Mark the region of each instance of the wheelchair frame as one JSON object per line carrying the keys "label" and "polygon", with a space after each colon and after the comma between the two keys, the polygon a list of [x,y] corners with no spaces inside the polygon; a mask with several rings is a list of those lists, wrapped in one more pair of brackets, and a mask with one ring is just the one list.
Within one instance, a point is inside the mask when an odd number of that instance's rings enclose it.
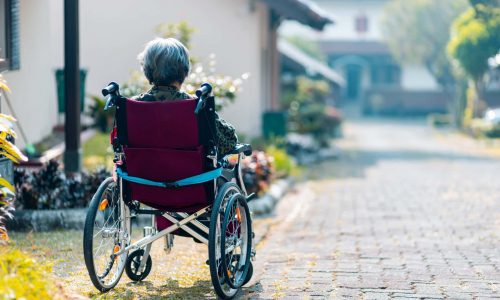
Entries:
{"label": "wheelchair frame", "polygon": [[[207,226],[196,220],[200,216],[210,211],[212,206],[213,205],[209,205],[190,215],[186,213],[170,212],[162,213],[162,211],[157,209],[149,210],[137,210],[137,213],[142,214],[150,214],[154,216],[157,215],[161,215],[174,224],[162,230],[153,236],[149,237],[145,237],[131,245],[130,245],[114,254],[114,256],[118,256],[125,252],[132,250],[136,250],[145,246],[178,229],[182,229],[198,240],[207,245],[208,245],[208,240],[185,225],[190,223],[192,224],[204,232],[208,234],[209,230]],[[241,174],[241,154],[238,154],[238,161],[236,165],[237,183],[247,200],[250,200],[253,195],[248,196],[245,188]],[[120,199],[124,199],[123,196],[123,179],[120,177]],[[184,219],[179,220],[172,216],[172,214],[178,214],[184,217]],[[215,189],[215,198],[217,195],[217,185],[214,181]],[[120,203],[129,209],[123,200]]]}
{"label": "wheelchair frame", "polygon": [[[211,251],[209,239],[187,225],[192,225],[208,236],[210,236],[210,228],[198,220],[198,218],[216,209],[221,213],[223,201],[226,201],[226,206],[235,202],[237,206],[244,204],[245,222],[244,228],[247,228],[246,246],[248,250],[244,253],[244,259],[248,262],[243,265],[244,270],[239,279],[234,278],[234,283],[229,277],[231,272],[227,270],[221,273],[227,282],[220,282],[218,275],[214,275],[212,265],[211,266],[211,275],[216,293],[222,298],[229,299],[235,296],[242,285],[246,284],[249,280],[253,272],[250,259],[254,260],[255,252],[253,241],[253,233],[251,230],[251,217],[246,202],[252,198],[253,194],[249,196],[245,188],[241,171],[242,152],[247,154],[252,149],[247,145],[241,145],[229,154],[237,154],[238,158],[237,162],[233,169],[235,173],[236,185],[239,191],[226,200],[221,198],[218,208],[214,206],[219,198],[219,188],[224,190],[224,186],[232,181],[225,182],[220,188],[217,184],[217,178],[213,179],[214,183],[214,202],[193,213],[177,212],[166,212],[160,209],[142,209],[137,205],[132,205],[132,200],[127,204],[124,189],[124,179],[121,177],[113,176],[113,182],[119,186],[118,203],[120,229],[117,238],[115,235],[115,245],[103,277],[107,276],[113,267],[114,261],[120,258],[118,266],[122,271],[118,271],[117,278],[112,277],[113,283],[108,286],[104,286],[104,283],[97,282],[99,276],[95,269],[95,260],[93,251],[89,259],[87,252],[88,247],[85,236],[87,236],[90,229],[87,224],[92,224],[89,220],[90,214],[88,214],[84,233],[84,254],[89,274],[95,286],[103,292],[107,291],[112,288],[118,283],[123,272],[124,267],[123,263],[128,264],[128,257],[123,259],[124,256],[128,256],[130,251],[144,250],[139,266],[135,269],[139,273],[143,273],[147,267],[147,263],[151,264],[150,253],[152,243],[161,238],[173,233],[175,231],[181,229],[195,239],[209,246],[209,264]],[[151,227],[144,227],[144,237],[131,244],[131,211],[138,215],[151,215],[152,220]],[[164,229],[158,231],[156,220],[156,216],[162,216],[173,224]],[[242,244],[236,244],[226,249],[225,245],[221,245],[225,251],[220,250],[221,259],[227,268],[226,255]],[[123,160],[125,155],[121,147],[115,148],[115,162],[118,166]],[[201,109],[203,104],[203,96],[210,94],[211,88],[208,84],[209,89],[205,89],[197,95],[199,98],[197,110]],[[214,166],[221,165],[224,163],[217,160],[217,153],[207,156],[212,162]],[[114,94],[119,96],[117,84],[113,83]],[[224,291],[223,284],[229,285],[229,292]],[[137,281],[142,280],[149,274],[149,270],[145,276],[141,275]],[[116,232],[106,233],[103,228],[100,232],[103,231],[102,235],[107,234],[116,234]],[[109,108],[112,98],[111,96],[105,108]],[[225,233],[227,229],[221,228],[221,235]],[[97,201],[97,192],[92,201]],[[217,222],[210,217],[210,223]],[[101,185],[109,184],[109,181],[105,181]],[[230,257],[230,264],[232,264],[233,257]],[[94,221],[95,223],[96,213],[94,213]],[[216,286],[216,282],[217,280],[220,286]],[[202,88],[208,86],[205,83]],[[239,210],[233,214],[238,213],[239,220]],[[90,248],[93,250],[91,241]],[[238,235],[245,235],[238,232]],[[215,272],[218,272],[218,265]],[[106,89],[111,89],[109,85]],[[93,239],[95,237],[92,230]],[[242,263],[238,260],[237,264]],[[223,256],[221,252],[225,252]],[[241,201],[237,203],[234,201]]]}

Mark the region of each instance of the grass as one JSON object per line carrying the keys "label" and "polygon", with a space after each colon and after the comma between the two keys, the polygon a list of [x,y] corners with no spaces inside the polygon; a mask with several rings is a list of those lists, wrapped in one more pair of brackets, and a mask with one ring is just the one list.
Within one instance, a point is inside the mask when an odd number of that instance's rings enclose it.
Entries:
{"label": "grass", "polygon": [[93,170],[100,166],[104,166],[111,171],[113,164],[113,153],[109,138],[109,134],[105,133],[97,132],[93,137],[88,140],[82,145],[83,155],[83,165],[85,169],[89,170]]}
{"label": "grass", "polygon": [[5,299],[67,299],[64,295],[64,291],[58,287],[56,283],[52,280],[51,269],[51,265],[44,262],[37,262],[24,252],[17,249],[12,249],[8,247],[0,247],[0,298]]}
{"label": "grass", "polygon": [[[15,251],[21,250],[37,261],[52,265],[52,271],[58,285],[62,285],[67,293],[83,295],[92,299],[214,299],[215,295],[210,278],[209,268],[205,261],[209,258],[206,245],[194,243],[192,239],[175,236],[174,247],[171,253],[167,255],[163,252],[163,241],[153,242],[152,252],[153,268],[150,275],[143,282],[134,283],[124,274],[119,283],[113,290],[103,294],[97,291],[93,286],[88,275],[83,256],[83,230],[61,230],[48,232],[10,232],[10,243],[8,247]],[[272,217],[267,219],[254,219],[253,225],[258,237],[264,237],[273,223]],[[141,237],[141,229],[133,228],[133,241]],[[257,250],[262,245],[260,238],[257,241]]]}
{"label": "grass", "polygon": [[[153,270],[147,279],[140,283],[134,283],[124,275],[116,288],[105,294],[98,292],[93,286],[88,276],[83,257],[83,232],[75,230],[64,230],[60,231],[42,232],[37,233],[15,232],[10,232],[11,248],[15,250],[21,250],[27,253],[37,261],[51,264],[53,268],[53,273],[66,290],[72,293],[80,294],[95,299],[194,299],[211,298],[215,296],[211,285],[208,267],[205,263],[207,253],[205,245],[196,244],[190,238],[175,238],[176,245],[171,254],[165,255],[162,249],[162,242],[155,243],[152,250]],[[134,239],[137,240],[140,236],[140,230],[135,230]]]}

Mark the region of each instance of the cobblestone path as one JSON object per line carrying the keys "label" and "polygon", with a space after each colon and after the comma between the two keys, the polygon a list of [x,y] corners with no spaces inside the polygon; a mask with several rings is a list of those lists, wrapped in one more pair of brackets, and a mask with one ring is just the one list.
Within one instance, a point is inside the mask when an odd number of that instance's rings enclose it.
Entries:
{"label": "cobblestone path", "polygon": [[409,121],[403,122],[360,121],[346,125],[345,137],[336,144],[343,150],[339,160],[322,163],[309,174],[314,179],[297,187],[295,192],[285,198],[279,205],[276,212],[276,221],[266,239],[259,245],[255,269],[257,273],[250,288],[246,288],[243,298],[258,299],[335,299],[340,298],[373,299],[423,298],[428,299],[483,299],[500,298],[500,159],[488,156],[477,149],[438,137],[422,123]]}

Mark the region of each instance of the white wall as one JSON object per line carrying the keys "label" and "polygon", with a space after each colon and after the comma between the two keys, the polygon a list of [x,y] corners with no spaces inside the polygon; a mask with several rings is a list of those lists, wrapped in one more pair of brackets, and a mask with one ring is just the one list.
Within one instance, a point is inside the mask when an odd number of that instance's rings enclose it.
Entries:
{"label": "white wall", "polygon": [[[280,29],[280,33],[285,36],[292,35],[303,35],[316,40],[344,40],[348,41],[363,40],[377,40],[381,39],[380,22],[384,5],[388,0],[314,0],[315,3],[331,16],[335,20],[335,24],[327,26],[323,32],[318,32],[302,26],[294,21],[287,21]],[[368,20],[368,31],[362,35],[355,31],[355,18],[361,14],[366,15]]]}
{"label": "white wall", "polygon": [[[261,59],[263,35],[268,34],[262,27],[262,16],[265,10],[260,3],[252,10],[248,0],[186,0],[182,1],[166,0],[137,1],[133,0],[80,0],[80,48],[81,66],[88,69],[86,85],[88,94],[100,94],[101,88],[111,81],[124,82],[129,78],[130,71],[140,68],[135,56],[142,50],[144,44],[155,37],[154,27],[163,22],[177,22],[184,20],[197,29],[193,35],[192,54],[199,57],[205,57],[214,52],[217,56],[217,71],[226,75],[237,76],[247,72],[251,74],[249,79],[243,83],[243,90],[234,104],[222,113],[223,117],[236,126],[238,131],[253,136],[260,134],[263,96],[261,85]],[[15,108],[31,142],[39,140],[44,136],[50,133],[57,120],[57,108],[54,69],[63,65],[63,0],[21,0],[21,70],[8,73],[6,77],[13,90],[12,98],[15,103]]]}
{"label": "white wall", "polygon": [[111,80],[122,82],[128,78],[130,70],[139,68],[136,57],[146,42],[155,37],[154,28],[162,22],[178,22],[184,20],[197,29],[193,35],[192,54],[199,57],[207,57],[211,53],[217,54],[217,71],[232,76],[239,76],[247,71],[252,75],[243,85],[243,90],[235,104],[222,113],[225,118],[237,126],[238,131],[257,136],[260,132],[261,93],[260,82],[261,71],[259,10],[252,12],[248,0],[218,0],[214,1],[198,0],[171,1],[165,0],[152,0],[139,2],[135,0],[87,0],[81,2],[81,33],[82,65],[88,67],[88,92],[96,93]]}
{"label": "white wall", "polygon": [[[48,134],[57,120],[57,100],[54,70],[57,65],[54,60],[54,53],[62,50],[62,43],[57,38],[57,34],[50,28],[52,21],[51,15],[54,3],[61,1],[49,0],[44,1],[34,0],[24,0],[19,2],[21,6],[20,25],[20,58],[21,68],[17,71],[12,71],[4,74],[12,91],[10,97],[20,123],[27,135],[28,142],[34,142]],[[4,100],[2,102],[2,112],[11,113]],[[23,146],[23,141],[19,138],[18,145]]]}
{"label": "white wall", "polygon": [[439,90],[439,87],[435,80],[432,76],[424,67],[418,66],[403,66],[401,76],[402,74],[401,82],[402,88],[406,90],[412,91],[423,90],[428,91]]}

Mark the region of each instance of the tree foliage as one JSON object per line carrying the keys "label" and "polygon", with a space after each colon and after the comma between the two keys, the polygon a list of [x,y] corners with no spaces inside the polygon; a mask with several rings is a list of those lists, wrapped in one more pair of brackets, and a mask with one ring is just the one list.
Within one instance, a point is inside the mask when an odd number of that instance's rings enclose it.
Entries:
{"label": "tree foliage", "polygon": [[447,43],[450,37],[450,28],[453,21],[458,15],[466,9],[467,5],[467,0],[414,0],[410,1],[404,0],[393,0],[385,6],[382,24],[382,31],[392,54],[398,62],[404,65],[413,64],[424,65],[442,87],[446,89],[454,84],[453,68],[447,56],[446,49]]}
{"label": "tree foliage", "polygon": [[[8,115],[0,114],[0,157],[9,159],[15,163],[19,163],[21,161],[26,161],[27,157],[14,145],[13,141],[17,136],[14,130],[14,123],[17,121],[12,117]],[[8,182],[0,173],[0,244],[9,239],[8,238],[5,223],[8,219],[12,218],[12,213],[14,209],[15,189],[12,183]],[[0,73],[0,99],[3,93],[10,92],[10,90],[5,80]]]}
{"label": "tree foliage", "polygon": [[480,4],[488,6],[496,7],[500,7],[500,1],[498,0],[469,0],[470,4],[473,6],[480,5]]}
{"label": "tree foliage", "polygon": [[451,56],[455,58],[467,75],[477,83],[481,82],[488,69],[488,59],[496,54],[500,48],[500,8],[491,7],[486,5],[478,4],[474,8],[470,8],[465,12],[454,22],[453,27],[454,34],[448,45],[448,50]]}
{"label": "tree foliage", "polygon": [[300,36],[291,36],[286,38],[287,41],[292,44],[296,47],[301,50],[305,53],[319,61],[323,62],[327,62],[327,58],[325,54],[320,48],[317,42],[310,40],[304,38]]}
{"label": "tree foliage", "polygon": [[155,29],[156,33],[161,36],[165,38],[172,37],[170,38],[175,38],[185,45],[189,50],[191,47],[191,38],[192,34],[196,31],[194,27],[191,27],[186,21],[182,21],[178,23],[162,23],[158,25]]}
{"label": "tree foliage", "polygon": [[[201,58],[190,55],[191,68],[189,76],[185,80],[183,84],[183,89],[189,94],[194,95],[196,90],[202,84],[206,82],[210,83],[213,87],[213,93],[216,98],[216,108],[220,109],[234,102],[237,96],[241,92],[243,82],[250,77],[250,73],[243,73],[238,77],[234,77],[223,74],[217,72],[216,67],[217,63],[216,59],[216,55],[212,53],[208,58]],[[191,50],[192,34],[197,30],[186,22],[182,21],[178,23],[163,23],[158,25],[155,30],[158,35],[163,38],[175,38],[184,44],[187,48]],[[122,94],[127,97],[138,95],[150,89],[150,84],[142,72],[135,70],[131,72],[131,77],[122,87]]]}

